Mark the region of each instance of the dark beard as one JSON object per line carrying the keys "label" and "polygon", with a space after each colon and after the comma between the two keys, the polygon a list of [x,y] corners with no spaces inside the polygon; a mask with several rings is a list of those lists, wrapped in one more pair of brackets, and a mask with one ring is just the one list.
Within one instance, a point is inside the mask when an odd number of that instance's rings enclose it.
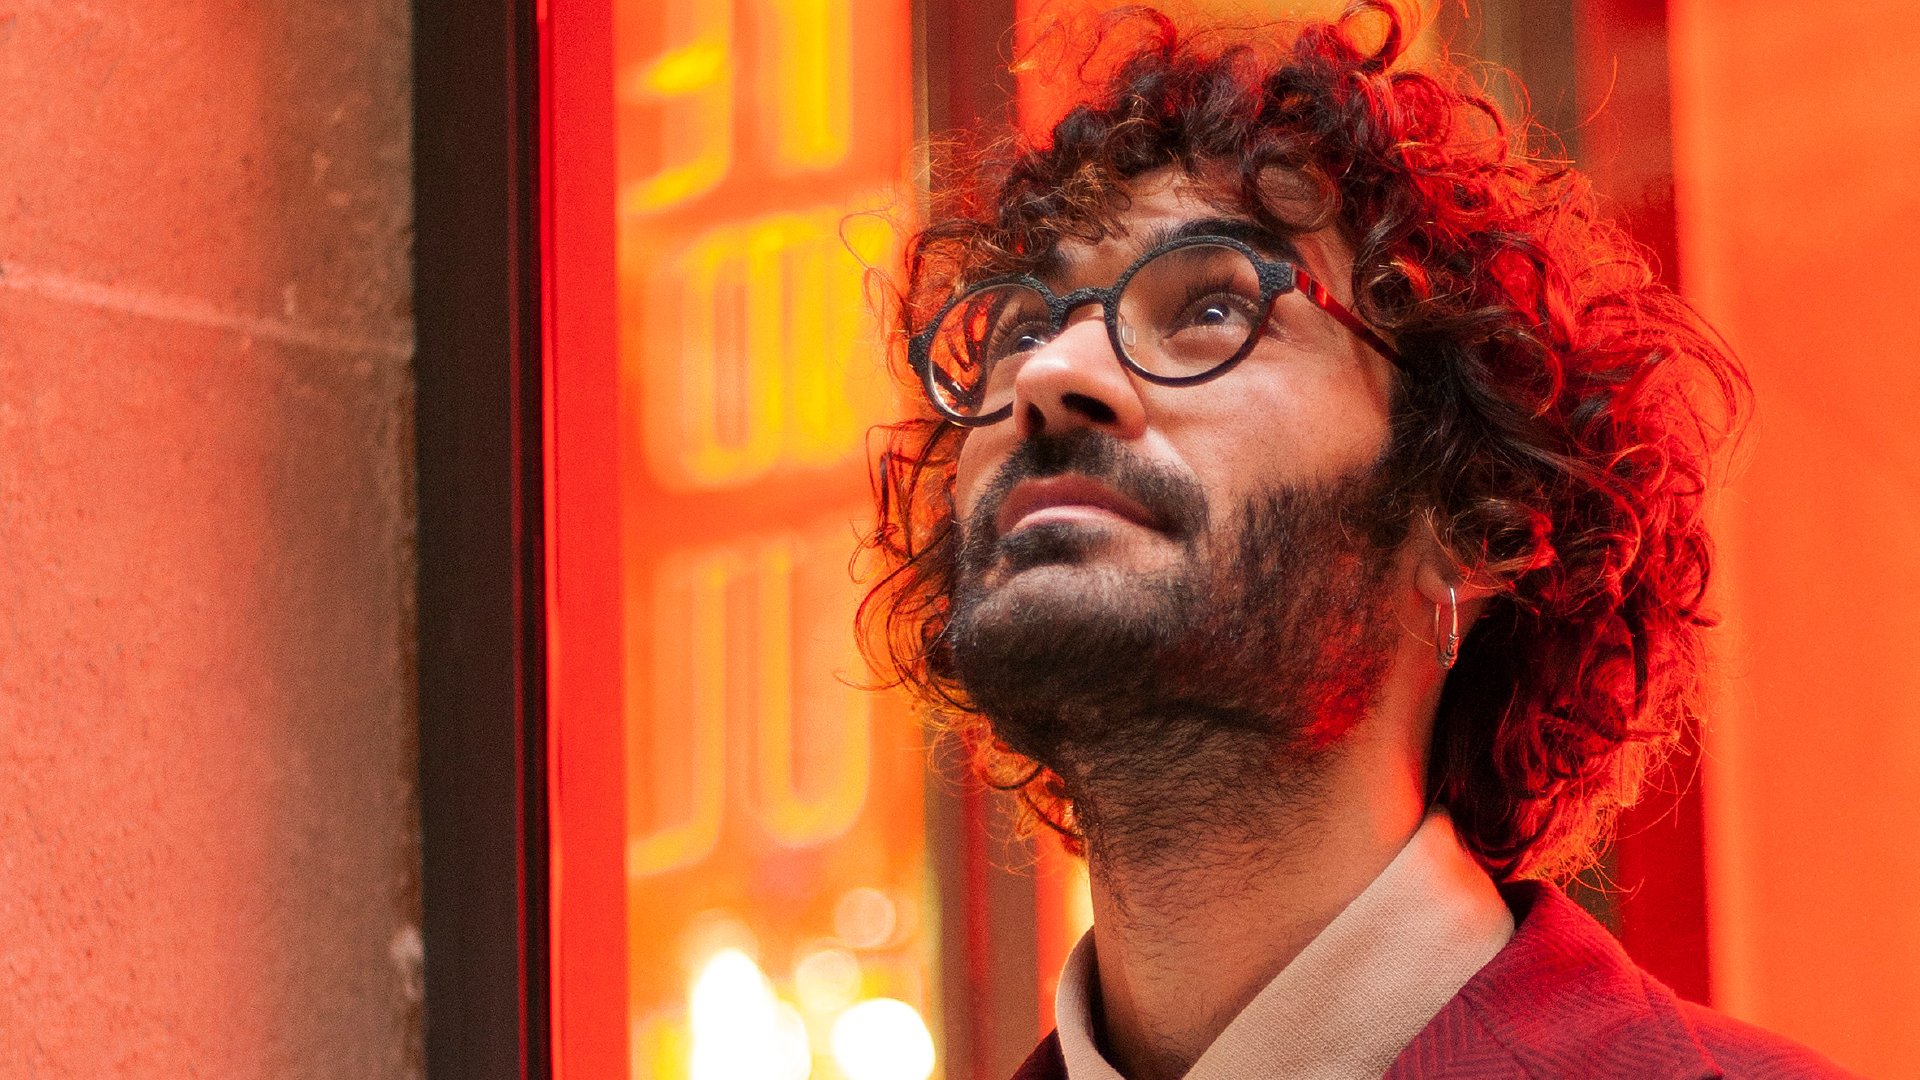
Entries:
{"label": "dark beard", "polygon": [[[964,528],[948,639],[961,683],[1006,745],[1050,768],[1064,780],[1090,840],[1108,818],[1147,848],[1198,825],[1216,829],[1261,816],[1253,807],[1308,794],[1316,760],[1365,713],[1384,674],[1397,627],[1392,615],[1394,555],[1406,533],[1405,517],[1391,511],[1391,471],[1382,465],[1314,488],[1276,490],[1243,506],[1235,536],[1212,535],[1204,492],[1189,478],[1155,472],[1101,433],[1087,432],[1063,438],[1030,440],[1003,468]],[[996,539],[993,521],[1007,493],[1019,481],[1070,471],[1084,473],[1129,495],[1158,517],[1188,554],[1182,565],[1151,575],[1117,569],[1093,572],[1087,586],[1042,602],[1003,595],[1019,574],[1048,566],[1086,566],[1102,547],[1102,533],[1069,523],[1046,523]]]}

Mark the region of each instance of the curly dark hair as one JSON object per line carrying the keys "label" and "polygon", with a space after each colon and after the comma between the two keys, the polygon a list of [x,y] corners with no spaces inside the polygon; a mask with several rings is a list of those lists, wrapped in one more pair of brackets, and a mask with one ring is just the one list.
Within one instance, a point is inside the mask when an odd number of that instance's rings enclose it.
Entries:
{"label": "curly dark hair", "polygon": [[[1389,0],[1364,0],[1336,19],[1257,30],[1185,32],[1158,12],[1134,8],[1106,16],[1079,59],[1087,93],[1044,140],[1007,138],[936,184],[933,222],[909,243],[899,322],[904,339],[970,279],[1031,268],[1065,239],[1094,242],[1115,230],[1132,178],[1171,166],[1226,187],[1258,225],[1283,236],[1331,226],[1354,247],[1353,292],[1361,315],[1397,345],[1413,374],[1399,374],[1390,455],[1407,462],[1400,499],[1466,579],[1499,584],[1443,686],[1426,778],[1430,802],[1448,808],[1465,844],[1497,878],[1562,876],[1582,869],[1693,715],[1703,684],[1703,602],[1713,553],[1703,517],[1709,472],[1748,404],[1747,379],[1715,335],[1651,271],[1647,253],[1606,218],[1587,181],[1503,116],[1471,73],[1444,60],[1404,65],[1415,16]],[[969,747],[988,781],[1018,793],[1037,820],[1075,840],[1074,811],[1057,776],[999,745],[957,681],[944,634],[955,567],[952,481],[962,431],[928,411],[887,428],[873,474],[879,521],[863,547],[879,572],[859,615],[870,658],[890,682],[906,686]]]}

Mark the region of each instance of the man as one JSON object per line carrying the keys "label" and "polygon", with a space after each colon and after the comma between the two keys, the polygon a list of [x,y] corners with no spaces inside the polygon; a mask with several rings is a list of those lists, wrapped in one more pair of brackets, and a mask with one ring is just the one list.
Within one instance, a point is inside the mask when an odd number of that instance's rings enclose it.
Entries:
{"label": "man", "polygon": [[1271,1077],[1842,1076],[1813,1053],[1673,997],[1545,879],[1578,870],[1682,725],[1697,695],[1709,547],[1700,512],[1711,454],[1740,409],[1744,376],[1597,211],[1580,177],[1514,149],[1493,105],[1447,70],[1399,68],[1407,22],[1396,7],[1367,3],[1336,24],[1304,24],[1283,45],[1180,32],[1158,16],[1137,14],[1105,24],[1084,68],[1112,74],[1040,144],[937,194],[947,209],[912,245],[904,311],[910,369],[929,411],[895,428],[877,477],[881,526],[870,541],[887,571],[862,613],[887,662],[973,749],[981,769],[1088,858],[1096,922],[1062,973],[1057,1028],[1019,1075],[1077,1080]]}

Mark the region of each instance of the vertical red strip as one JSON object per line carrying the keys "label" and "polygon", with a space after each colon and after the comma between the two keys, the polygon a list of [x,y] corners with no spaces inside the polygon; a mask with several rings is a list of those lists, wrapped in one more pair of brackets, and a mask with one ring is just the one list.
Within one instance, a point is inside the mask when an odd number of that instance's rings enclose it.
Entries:
{"label": "vertical red strip", "polygon": [[554,1076],[623,1077],[628,1069],[626,955],[606,942],[624,941],[624,810],[620,596],[605,584],[619,575],[614,260],[614,86],[612,0],[571,0],[548,11],[542,81],[547,203],[543,217],[547,255],[548,557],[552,943]]}

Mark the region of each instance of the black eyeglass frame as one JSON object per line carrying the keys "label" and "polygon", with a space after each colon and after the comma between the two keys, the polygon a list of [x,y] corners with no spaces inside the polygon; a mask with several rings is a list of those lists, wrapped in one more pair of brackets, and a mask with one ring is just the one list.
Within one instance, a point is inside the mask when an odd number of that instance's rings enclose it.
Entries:
{"label": "black eyeglass frame", "polygon": [[[957,413],[943,403],[935,382],[937,372],[932,360],[932,344],[942,324],[953,309],[981,291],[1017,284],[1037,292],[1048,305],[1051,335],[1059,335],[1069,314],[1089,303],[1101,303],[1106,329],[1116,356],[1127,370],[1154,384],[1172,387],[1194,386],[1226,374],[1252,352],[1276,299],[1296,289],[1403,371],[1409,368],[1397,351],[1294,261],[1266,259],[1241,240],[1213,234],[1172,239],[1139,256],[1111,286],[1082,288],[1060,296],[1039,279],[1027,274],[1005,275],[978,282],[946,303],[931,323],[909,340],[909,361],[920,378],[927,397],[944,420],[966,428],[986,427],[1012,416],[1012,403],[978,417]],[[1227,247],[1241,253],[1254,266],[1261,288],[1260,323],[1234,353],[1207,371],[1181,376],[1160,375],[1145,369],[1130,356],[1120,339],[1119,300],[1133,277],[1151,261],[1174,250],[1203,245]]]}

